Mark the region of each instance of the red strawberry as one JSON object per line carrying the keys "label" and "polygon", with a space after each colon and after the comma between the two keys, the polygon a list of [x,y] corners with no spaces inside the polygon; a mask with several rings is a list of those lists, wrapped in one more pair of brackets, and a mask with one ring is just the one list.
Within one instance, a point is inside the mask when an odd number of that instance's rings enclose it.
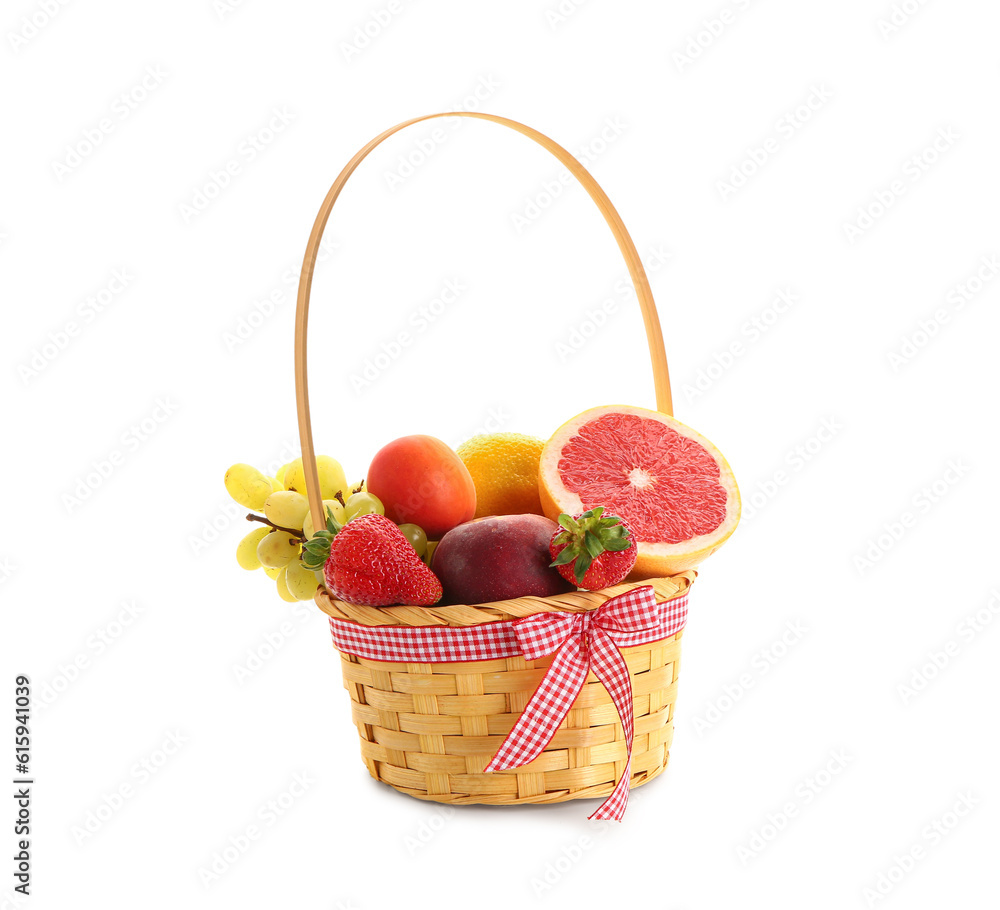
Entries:
{"label": "red strawberry", "polygon": [[549,549],[554,561],[551,563],[564,578],[582,588],[595,590],[614,585],[623,580],[633,568],[638,552],[629,528],[619,516],[611,514],[604,515],[604,507],[597,507],[572,517],[564,512],[559,517],[560,529],[553,534]]}
{"label": "red strawberry", "polygon": [[355,517],[337,531],[329,544],[329,555],[324,566],[325,585],[335,597],[351,603],[370,606],[385,606],[397,604],[432,605],[442,597],[442,584],[416,553],[412,545],[393,522],[385,516],[373,513]]}

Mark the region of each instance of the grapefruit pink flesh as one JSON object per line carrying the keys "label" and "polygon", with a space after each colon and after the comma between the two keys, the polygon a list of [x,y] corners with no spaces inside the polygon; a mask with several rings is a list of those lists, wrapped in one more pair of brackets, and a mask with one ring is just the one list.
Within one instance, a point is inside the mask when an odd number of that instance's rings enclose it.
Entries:
{"label": "grapefruit pink flesh", "polygon": [[727,539],[738,523],[740,507],[739,493],[730,468],[718,450],[705,438],[666,414],[622,405],[590,409],[559,428],[546,445],[541,458],[540,491],[544,512],[553,519],[564,511],[572,514],[601,505],[625,519],[638,543],[639,556],[631,578],[647,578],[673,574],[696,566]]}

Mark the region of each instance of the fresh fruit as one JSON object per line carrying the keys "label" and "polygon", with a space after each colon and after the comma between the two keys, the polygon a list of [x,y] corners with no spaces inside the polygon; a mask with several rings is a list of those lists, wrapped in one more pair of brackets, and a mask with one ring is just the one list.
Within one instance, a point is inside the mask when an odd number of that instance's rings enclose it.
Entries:
{"label": "fresh fruit", "polygon": [[298,542],[291,538],[287,531],[271,531],[260,540],[257,547],[257,557],[262,565],[271,568],[281,568],[288,565],[291,560],[298,556],[299,550]]}
{"label": "fresh fruit", "polygon": [[307,498],[300,493],[289,490],[275,492],[268,496],[263,506],[263,511],[266,518],[275,525],[283,528],[299,530],[303,528],[303,523],[309,508]]}
{"label": "fresh fruit", "polygon": [[574,589],[550,564],[549,542],[559,525],[542,515],[524,514],[481,518],[462,524],[447,533],[440,541],[434,551],[431,567],[441,581],[444,591],[444,602],[454,604],[479,604],[525,596],[550,596]]}
{"label": "fresh fruit", "polygon": [[298,598],[291,593],[287,586],[287,567],[280,568],[276,577],[276,585],[278,593],[282,600],[289,602],[296,602]]}
{"label": "fresh fruit", "polygon": [[553,534],[549,547],[552,563],[564,578],[587,590],[596,590],[618,584],[627,576],[634,566],[638,552],[627,525],[616,515],[604,513],[603,506],[572,516],[564,513],[559,516],[560,528]]}
{"label": "fresh fruit", "polygon": [[366,482],[368,491],[378,497],[384,505],[386,516],[397,524],[413,523],[423,528],[429,538],[438,539],[456,526],[473,518],[476,511],[476,490],[471,475],[462,460],[441,440],[427,435],[411,435],[392,441],[377,452],[370,466]]}
{"label": "fresh fruit", "polygon": [[[345,507],[338,500],[323,500],[324,513],[327,515],[332,512],[333,516],[338,523],[342,524],[346,522]],[[313,536],[315,530],[311,513],[307,512],[302,525],[303,535],[307,540]]]}
{"label": "fresh fruit", "polygon": [[351,603],[372,606],[386,606],[395,604],[430,605],[438,602],[442,593],[441,583],[419,557],[410,543],[390,519],[376,512],[356,517],[334,532],[319,532],[307,545],[307,569],[313,565],[324,538],[329,534],[329,553],[324,564],[325,585],[335,597]]}
{"label": "fresh fruit", "polygon": [[476,518],[494,515],[531,513],[543,514],[538,491],[538,472],[541,452],[544,445],[542,440],[522,434],[509,432],[476,435],[463,444],[455,451],[472,475],[476,491]]}
{"label": "fresh fruit", "polygon": [[282,570],[280,567],[276,568],[269,567],[267,566],[263,566],[263,571],[268,577],[272,579],[276,579]]}
{"label": "fresh fruit", "polygon": [[422,557],[423,560],[429,567],[432,561],[434,553],[438,545],[438,541],[427,541],[426,545],[426,549]]}
{"label": "fresh fruit", "polygon": [[384,505],[378,497],[368,492],[354,492],[347,498],[344,508],[345,515],[347,521],[364,514],[376,514],[385,515]]}
{"label": "fresh fruit", "polygon": [[272,486],[268,477],[252,466],[243,463],[239,463],[231,466],[226,472],[224,481],[227,492],[241,506],[256,511],[260,511],[266,499],[272,492]]}
{"label": "fresh fruit", "polygon": [[663,413],[629,406],[605,406],[586,411],[561,426],[543,448],[540,465],[539,488],[544,513],[553,519],[562,513],[575,514],[601,505],[622,518],[630,528],[639,551],[632,576],[637,579],[670,575],[694,567],[716,550],[734,531],[740,516],[740,495],[730,467],[714,445],[698,433]]}
{"label": "fresh fruit", "polygon": [[265,526],[253,530],[241,539],[236,549],[237,561],[241,568],[248,570],[255,570],[261,567],[261,563],[256,553],[259,542],[272,530]]}
{"label": "fresh fruit", "polygon": [[425,533],[421,527],[411,523],[405,523],[399,526],[399,530],[404,536],[410,542],[418,556],[423,557],[427,550],[428,541]]}
{"label": "fresh fruit", "polygon": [[[348,489],[345,474],[339,462],[329,456],[321,455],[316,457],[316,461],[320,485],[321,499],[335,499],[338,492],[345,497]],[[283,478],[280,478],[286,490],[295,490],[303,495],[307,495],[307,486],[301,457],[296,459],[287,466]]]}
{"label": "fresh fruit", "polygon": [[284,581],[288,591],[297,600],[311,600],[315,594],[318,584],[315,572],[305,566],[298,560],[292,560],[285,570]]}
{"label": "fresh fruit", "polygon": [[285,489],[283,483],[274,476],[268,476],[268,480],[272,483],[272,492],[280,491]]}

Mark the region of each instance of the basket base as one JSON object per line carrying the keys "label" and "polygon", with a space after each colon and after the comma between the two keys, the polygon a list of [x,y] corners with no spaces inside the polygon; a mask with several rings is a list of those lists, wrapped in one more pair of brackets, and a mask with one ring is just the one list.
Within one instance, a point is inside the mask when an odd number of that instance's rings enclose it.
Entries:
{"label": "basket base", "polygon": [[[603,799],[610,795],[615,785],[610,783],[574,791],[564,790],[516,798],[500,796],[441,794],[435,794],[392,784],[372,773],[372,778],[402,794],[418,799],[456,806],[483,805],[499,806],[536,805],[544,805],[565,802],[577,799]],[[669,755],[666,755],[662,766],[648,771],[644,771],[631,775],[630,789],[639,787],[659,776],[666,768]]]}

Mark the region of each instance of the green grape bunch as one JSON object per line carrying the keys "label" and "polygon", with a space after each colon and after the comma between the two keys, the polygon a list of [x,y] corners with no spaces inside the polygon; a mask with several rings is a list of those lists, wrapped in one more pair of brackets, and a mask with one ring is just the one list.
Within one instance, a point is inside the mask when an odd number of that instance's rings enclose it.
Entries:
{"label": "green grape bunch", "polygon": [[[358,516],[375,513],[384,515],[385,509],[379,498],[366,490],[364,480],[349,486],[341,464],[329,456],[318,456],[316,460],[324,514],[326,519],[325,527],[315,528],[308,500],[308,491],[301,457],[284,465],[272,477],[245,463],[234,464],[226,471],[224,483],[228,493],[239,505],[250,510],[245,519],[260,524],[242,538],[236,548],[237,564],[250,571],[261,569],[275,584],[279,597],[286,602],[311,600],[323,581],[323,569],[332,537],[343,525]],[[429,562],[430,546],[422,529],[414,524],[399,526],[419,555]]]}

